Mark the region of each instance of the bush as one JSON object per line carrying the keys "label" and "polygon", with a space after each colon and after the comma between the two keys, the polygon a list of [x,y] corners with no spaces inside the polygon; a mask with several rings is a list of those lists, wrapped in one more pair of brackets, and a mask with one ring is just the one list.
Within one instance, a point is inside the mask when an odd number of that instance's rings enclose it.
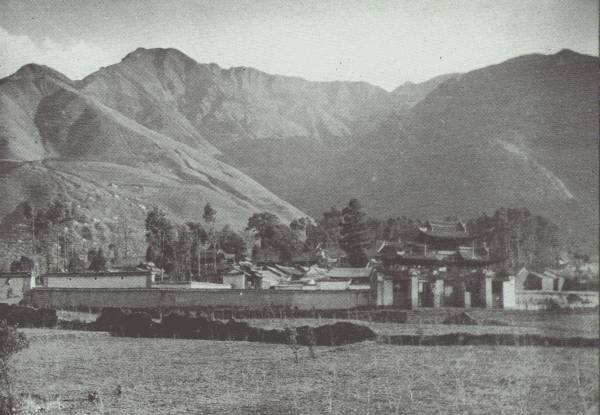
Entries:
{"label": "bush", "polygon": [[101,314],[91,326],[96,330],[105,331],[124,336],[135,337],[146,337],[150,336],[154,333],[153,326],[154,324],[151,315],[145,312],[139,312],[127,313],[120,309],[116,308],[107,308],[102,310]]}
{"label": "bush", "polygon": [[338,346],[368,340],[372,340],[376,338],[376,334],[368,327],[346,322],[337,322],[333,324],[315,327],[302,326],[296,329],[297,335],[297,343],[303,345]]}
{"label": "bush", "polygon": [[[113,308],[105,308],[95,322],[89,325],[96,330],[108,331],[115,335],[133,337],[157,337],[220,340],[246,341],[285,344],[289,342],[289,333],[283,330],[266,330],[250,326],[244,322],[239,322],[231,319],[226,323],[217,320],[212,321],[200,316],[195,317],[173,313],[167,315],[163,318],[161,323],[153,323],[150,314],[143,312],[129,312]],[[377,336],[370,328],[346,322],[337,323],[313,328],[306,326],[297,328],[297,344],[312,346],[317,345],[343,345],[373,339]]]}
{"label": "bush", "polygon": [[582,303],[585,301],[580,296],[576,294],[571,293],[567,295],[567,301],[569,304],[578,303]]}
{"label": "bush", "polygon": [[43,309],[37,309],[30,307],[14,305],[0,304],[0,319],[6,320],[9,325],[16,325],[20,327],[35,327],[39,328],[50,327],[55,327],[58,321],[58,318],[55,310]]}
{"label": "bush", "polygon": [[0,415],[16,413],[16,400],[14,396],[9,370],[9,360],[14,354],[29,346],[28,340],[24,334],[17,332],[16,328],[8,324],[6,320],[0,321],[0,386],[1,390],[0,397]]}
{"label": "bush", "polygon": [[554,299],[549,299],[547,303],[547,310],[553,312],[559,312],[563,311],[563,307]]}

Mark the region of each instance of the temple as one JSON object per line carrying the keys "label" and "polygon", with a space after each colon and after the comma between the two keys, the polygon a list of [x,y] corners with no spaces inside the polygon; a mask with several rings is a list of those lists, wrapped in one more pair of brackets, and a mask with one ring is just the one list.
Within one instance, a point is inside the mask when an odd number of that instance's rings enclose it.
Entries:
{"label": "temple", "polygon": [[429,307],[467,307],[510,308],[515,296],[510,294],[510,286],[514,281],[496,274],[488,269],[489,266],[501,262],[501,258],[491,258],[484,240],[485,235],[470,235],[464,223],[458,222],[427,221],[419,230],[418,236],[412,242],[398,243],[386,243],[378,251],[383,271],[377,283],[377,303],[381,306],[393,306],[406,308]]}

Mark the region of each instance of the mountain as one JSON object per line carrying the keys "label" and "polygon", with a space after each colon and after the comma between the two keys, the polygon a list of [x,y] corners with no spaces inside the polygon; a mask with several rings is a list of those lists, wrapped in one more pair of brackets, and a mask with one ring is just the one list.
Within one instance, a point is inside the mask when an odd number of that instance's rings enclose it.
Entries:
{"label": "mountain", "polygon": [[152,130],[163,132],[183,140],[199,136],[218,146],[241,140],[302,137],[320,140],[330,137],[350,136],[355,131],[372,131],[382,114],[387,114],[392,103],[390,95],[384,89],[360,82],[309,82],[299,78],[270,75],[252,68],[236,67],[225,70],[214,64],[199,64],[175,49],[140,49],[126,56],[120,63],[102,69],[82,80],[82,90],[108,106]]}
{"label": "mountain", "polygon": [[525,206],[552,219],[576,237],[597,243],[598,186],[598,59],[565,50],[553,55],[528,55],[463,74],[444,75],[420,84],[405,84],[390,92],[363,82],[310,82],[300,78],[266,74],[256,69],[240,67],[224,69],[215,64],[200,64],[175,49],[136,49],[121,60],[76,82],[43,65],[27,65],[0,82],[0,184],[9,196],[0,201],[0,216],[8,215],[23,200],[36,197],[41,204],[57,193],[64,194],[106,222],[125,211],[141,225],[145,208],[157,204],[178,220],[198,219],[201,206],[209,200],[219,211],[219,220],[241,227],[251,212],[271,210],[285,221],[306,214],[317,216],[332,206],[341,206],[354,196],[360,199],[370,215],[383,217],[405,215],[417,218],[453,215],[465,218],[504,206]]}
{"label": "mountain", "polygon": [[408,81],[398,87],[392,91],[392,95],[395,101],[396,109],[398,111],[407,110],[411,108],[423,99],[441,84],[449,79],[458,78],[461,74],[454,73],[452,74],[446,74],[435,77],[421,83],[415,83]]}
{"label": "mountain", "polygon": [[[162,208],[176,221],[194,220],[201,221],[201,209],[208,201],[218,210],[217,225],[229,224],[240,230],[248,217],[258,211],[271,211],[287,222],[306,215],[233,167],[217,159],[219,151],[196,130],[183,115],[171,109],[169,89],[162,91],[141,73],[136,77],[130,72],[125,58],[122,70],[133,77],[128,78],[117,71],[102,94],[100,83],[108,80],[104,74],[113,68],[108,68],[81,81],[74,81],[47,67],[30,64],[0,81],[0,186],[3,196],[0,202],[0,218],[9,215],[25,200],[30,200],[37,206],[47,206],[51,199],[59,196],[77,205],[94,221],[110,225],[123,215],[131,220],[131,226],[141,239],[145,211],[155,205]],[[11,221],[4,221],[7,228]]]}
{"label": "mountain", "polygon": [[121,62],[99,70],[80,81],[74,81],[48,67],[30,64],[0,82],[0,159],[4,159],[1,179],[9,198],[0,203],[0,215],[6,215],[25,199],[37,198],[42,205],[56,193],[67,194],[81,203],[93,189],[114,193],[122,200],[131,198],[131,205],[159,205],[180,220],[197,218],[200,205],[209,200],[219,211],[221,221],[241,226],[252,212],[266,210],[273,211],[286,221],[305,214],[286,203],[224,161],[227,157],[217,148],[240,141],[302,137],[320,141],[333,137],[350,137],[354,131],[372,131],[382,117],[388,115],[393,100],[384,89],[360,82],[309,82],[299,78],[270,75],[251,68],[222,69],[215,64],[200,64],[175,49],[138,49],[124,57]]}
{"label": "mountain", "polygon": [[352,197],[360,198],[369,214],[381,217],[404,215],[420,218],[452,216],[469,217],[486,212],[490,214],[499,207],[527,207],[554,220],[564,230],[566,237],[593,249],[598,244],[598,58],[565,50],[553,55],[528,55],[460,75],[448,75],[420,85],[403,85],[390,94],[405,101],[394,104],[394,110],[378,122],[375,129],[366,133],[355,131],[352,138],[339,137],[320,143],[300,138],[283,142],[266,139],[220,147],[236,166],[288,201],[315,216],[332,206],[342,206]]}

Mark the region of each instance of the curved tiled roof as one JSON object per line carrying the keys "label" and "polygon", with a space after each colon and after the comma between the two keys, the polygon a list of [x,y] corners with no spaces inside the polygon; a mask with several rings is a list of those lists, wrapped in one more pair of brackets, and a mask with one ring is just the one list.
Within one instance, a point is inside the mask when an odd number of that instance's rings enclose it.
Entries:
{"label": "curved tiled roof", "polygon": [[424,227],[420,227],[419,231],[423,234],[430,237],[459,239],[466,239],[471,237],[468,233],[464,224],[460,221],[454,222],[432,221],[427,221]]}

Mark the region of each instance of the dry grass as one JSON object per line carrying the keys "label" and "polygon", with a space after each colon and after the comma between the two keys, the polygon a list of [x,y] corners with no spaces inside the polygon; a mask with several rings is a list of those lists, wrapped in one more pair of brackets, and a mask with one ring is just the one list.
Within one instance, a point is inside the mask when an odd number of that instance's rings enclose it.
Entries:
{"label": "dry grass", "polygon": [[[595,413],[598,407],[598,351],[593,349],[576,349],[520,347],[409,347],[385,345],[370,342],[335,348],[317,347],[315,359],[310,358],[307,348],[300,349],[299,363],[294,363],[293,353],[288,346],[232,342],[188,340],[115,338],[99,335],[59,336],[54,329],[53,335],[33,337],[31,347],[15,357],[18,390],[49,396],[60,394],[67,408],[46,413],[78,413],[143,414],[151,413],[256,414],[545,414],[553,413],[570,414]],[[99,391],[103,407],[83,401],[90,390]],[[123,394],[120,398],[113,392],[118,384],[122,386]]]}

